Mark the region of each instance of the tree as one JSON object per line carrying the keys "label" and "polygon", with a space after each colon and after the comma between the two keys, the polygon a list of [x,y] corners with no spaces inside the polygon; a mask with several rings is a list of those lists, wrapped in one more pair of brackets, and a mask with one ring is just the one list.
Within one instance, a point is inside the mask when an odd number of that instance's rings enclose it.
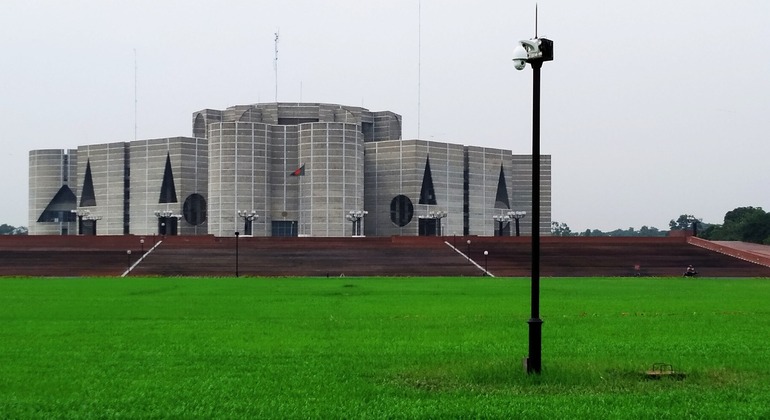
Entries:
{"label": "tree", "polygon": [[752,215],[763,214],[765,213],[761,207],[756,207],[749,206],[745,207],[739,207],[733,210],[727,212],[724,217],[724,224],[735,223],[740,223],[750,218]]}
{"label": "tree", "polygon": [[569,227],[566,223],[560,223],[556,221],[553,221],[551,227],[551,232],[553,236],[573,236]]}
{"label": "tree", "polygon": [[712,240],[739,241],[770,244],[770,213],[766,213],[761,207],[740,207],[725,213],[724,224],[711,226],[705,230],[701,236],[706,239]]}
{"label": "tree", "polygon": [[0,227],[0,235],[28,235],[28,229],[23,226],[16,227],[6,224],[2,224]]}
{"label": "tree", "polygon": [[693,220],[700,220],[695,218],[695,216],[686,214],[682,214],[675,220],[672,219],[669,223],[670,230],[685,230],[690,228]]}
{"label": "tree", "polygon": [[748,215],[742,224],[743,226],[741,238],[742,241],[756,243],[770,243],[770,213],[763,213],[755,213]]}

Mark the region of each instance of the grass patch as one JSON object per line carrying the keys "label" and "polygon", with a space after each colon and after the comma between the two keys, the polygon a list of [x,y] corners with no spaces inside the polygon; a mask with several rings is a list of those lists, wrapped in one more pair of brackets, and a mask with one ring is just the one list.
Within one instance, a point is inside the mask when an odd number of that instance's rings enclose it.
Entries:
{"label": "grass patch", "polygon": [[[770,283],[766,279],[554,278],[542,279],[543,375],[524,375],[521,360],[527,354],[528,279],[478,278],[258,278],[0,279],[0,418],[82,417],[325,417],[454,417],[595,418],[770,417],[770,356],[765,333],[770,325]],[[646,380],[642,373],[657,362],[665,362],[688,374],[684,380]]]}

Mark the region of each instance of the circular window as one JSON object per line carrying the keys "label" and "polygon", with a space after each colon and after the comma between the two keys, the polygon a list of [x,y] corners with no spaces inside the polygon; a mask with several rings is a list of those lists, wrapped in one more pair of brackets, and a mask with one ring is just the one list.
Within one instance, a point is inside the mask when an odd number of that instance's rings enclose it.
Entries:
{"label": "circular window", "polygon": [[194,226],[200,225],[206,221],[207,217],[207,204],[205,199],[201,194],[194,193],[187,197],[183,206],[183,214],[185,221]]}
{"label": "circular window", "polygon": [[390,205],[391,221],[395,224],[400,227],[406,226],[412,220],[414,212],[413,204],[409,198],[404,195],[399,195],[394,197]]}

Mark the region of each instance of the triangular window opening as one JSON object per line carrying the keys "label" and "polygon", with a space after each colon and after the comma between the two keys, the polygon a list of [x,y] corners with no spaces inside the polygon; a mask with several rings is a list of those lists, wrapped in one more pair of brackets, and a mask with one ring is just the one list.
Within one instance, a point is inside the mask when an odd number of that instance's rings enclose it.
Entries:
{"label": "triangular window opening", "polygon": [[499,178],[498,182],[494,208],[499,209],[510,209],[510,204],[508,196],[507,188],[504,171],[502,164],[501,163],[500,169]]}
{"label": "triangular window opening", "polygon": [[82,192],[81,196],[80,207],[85,207],[96,206],[96,203],[94,189],[90,164],[90,158],[87,162]]}
{"label": "triangular window opening", "polygon": [[426,161],[421,190],[418,204],[435,205],[437,204],[432,177],[430,166],[429,157],[426,157]]}
{"label": "triangular window opening", "polygon": [[176,193],[174,180],[170,158],[170,154],[167,154],[167,156],[163,178],[160,192],[159,203],[177,203],[177,197]]}
{"label": "triangular window opening", "polygon": [[36,222],[71,222],[76,220],[76,215],[71,211],[76,209],[77,200],[75,195],[67,185],[63,185],[54,196],[49,203]]}

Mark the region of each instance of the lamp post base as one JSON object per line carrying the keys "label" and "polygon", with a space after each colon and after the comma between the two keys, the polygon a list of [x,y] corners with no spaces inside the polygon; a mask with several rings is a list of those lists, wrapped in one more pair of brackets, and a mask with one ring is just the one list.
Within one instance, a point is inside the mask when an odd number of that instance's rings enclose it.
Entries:
{"label": "lamp post base", "polygon": [[528,357],[524,359],[524,366],[526,373],[530,374],[534,373],[539,375],[541,372],[542,358],[542,327],[543,321],[538,318],[530,318],[527,322],[529,325],[529,353]]}

